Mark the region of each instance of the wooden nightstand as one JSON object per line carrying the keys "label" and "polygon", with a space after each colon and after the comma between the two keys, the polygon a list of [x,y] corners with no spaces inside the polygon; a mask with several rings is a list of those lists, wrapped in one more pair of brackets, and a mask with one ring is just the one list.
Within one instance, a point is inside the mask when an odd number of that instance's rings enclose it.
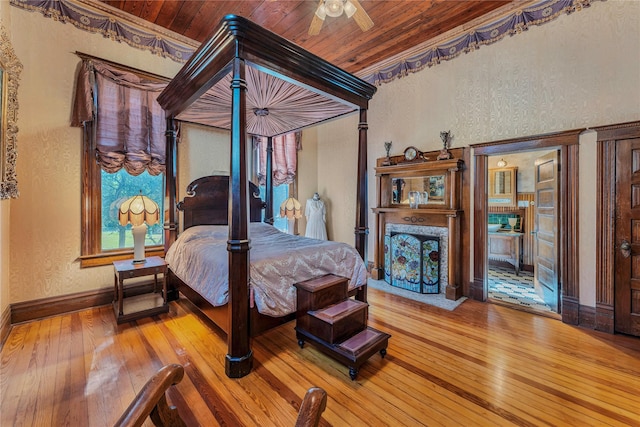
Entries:
{"label": "wooden nightstand", "polygon": [[[147,257],[145,263],[134,263],[130,260],[113,261],[115,275],[114,284],[114,301],[113,303],[114,311],[118,324],[149,316],[168,312],[169,308],[167,300],[167,295],[166,278],[168,266],[162,257],[153,256],[155,257]],[[124,280],[138,277],[149,276],[154,274],[154,281],[153,292],[132,296],[124,296]],[[158,293],[158,274],[162,274],[162,288],[161,293]]]}

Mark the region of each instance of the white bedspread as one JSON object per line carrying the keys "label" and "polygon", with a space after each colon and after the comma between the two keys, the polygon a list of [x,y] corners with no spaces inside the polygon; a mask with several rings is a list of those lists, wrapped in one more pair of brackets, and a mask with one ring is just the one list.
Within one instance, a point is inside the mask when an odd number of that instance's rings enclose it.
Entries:
{"label": "white bedspread", "polygon": [[[350,279],[349,289],[361,286],[367,282],[366,267],[358,252],[353,247],[343,243],[319,240],[286,234],[265,223],[250,223],[249,236],[251,241],[250,258],[250,284],[256,306],[260,313],[272,316],[282,316],[296,311],[296,289],[292,284],[330,273]],[[227,250],[228,230],[227,226],[196,226],[185,230],[167,252],[166,259],[172,271],[184,282],[215,306],[225,305],[228,301],[228,254]]]}

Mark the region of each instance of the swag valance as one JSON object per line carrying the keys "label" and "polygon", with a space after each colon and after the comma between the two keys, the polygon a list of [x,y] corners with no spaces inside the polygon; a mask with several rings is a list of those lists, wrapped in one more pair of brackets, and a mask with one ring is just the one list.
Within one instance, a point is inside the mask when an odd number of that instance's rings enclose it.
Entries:
{"label": "swag valance", "polygon": [[100,167],[107,172],[113,173],[125,168],[128,173],[135,176],[147,170],[152,175],[158,175],[165,171],[165,113],[156,100],[160,92],[166,87],[166,83],[151,80],[139,75],[93,59],[83,59],[78,75],[72,125],[88,127],[95,134],[96,148],[96,159]]}

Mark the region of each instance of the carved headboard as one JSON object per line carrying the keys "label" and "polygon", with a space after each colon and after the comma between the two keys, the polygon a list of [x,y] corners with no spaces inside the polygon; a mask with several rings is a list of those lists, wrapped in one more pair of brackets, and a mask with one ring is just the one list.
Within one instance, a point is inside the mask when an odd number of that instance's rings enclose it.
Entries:
{"label": "carved headboard", "polygon": [[[228,211],[229,199],[228,195],[229,185],[229,176],[215,175],[217,176],[207,176],[199,178],[190,183],[185,191],[187,195],[182,201],[178,203],[178,209],[183,212],[183,228],[186,229],[193,226],[200,225],[226,225],[228,221]],[[259,197],[260,189],[253,183],[249,181],[249,198],[250,222],[260,222],[262,219],[262,210],[266,205]]]}

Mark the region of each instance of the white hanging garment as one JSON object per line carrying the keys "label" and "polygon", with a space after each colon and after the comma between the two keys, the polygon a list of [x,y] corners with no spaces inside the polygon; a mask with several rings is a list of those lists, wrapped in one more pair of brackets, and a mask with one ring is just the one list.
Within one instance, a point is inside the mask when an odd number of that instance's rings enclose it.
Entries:
{"label": "white hanging garment", "polygon": [[305,208],[305,215],[307,222],[305,236],[306,237],[322,240],[327,240],[327,235],[325,223],[326,209],[323,200],[313,198],[312,199],[308,199]]}

